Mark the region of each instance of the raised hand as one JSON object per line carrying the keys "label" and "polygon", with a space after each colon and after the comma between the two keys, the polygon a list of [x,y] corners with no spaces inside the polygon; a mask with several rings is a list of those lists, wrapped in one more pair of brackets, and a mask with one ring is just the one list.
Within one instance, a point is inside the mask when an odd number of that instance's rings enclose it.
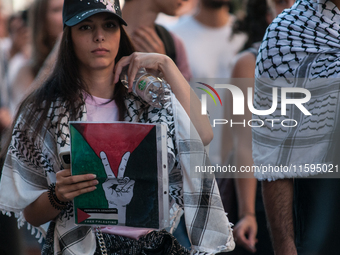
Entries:
{"label": "raised hand", "polygon": [[133,82],[137,73],[140,68],[146,68],[148,72],[151,72],[157,76],[162,72],[165,78],[167,73],[169,76],[174,75],[181,75],[181,74],[173,61],[167,56],[163,54],[154,53],[150,53],[134,52],[133,54],[124,57],[119,60],[115,66],[114,72],[115,74],[114,83],[117,83],[119,81],[119,77],[122,71],[125,66],[130,65],[127,71],[128,79],[128,84],[129,90],[131,93]]}
{"label": "raised hand", "polygon": [[117,178],[111,169],[110,165],[105,152],[101,151],[100,155],[107,177],[106,181],[102,185],[107,200],[110,208],[115,208],[124,207],[130,203],[133,196],[133,190],[135,182],[128,177],[124,177],[125,172],[128,160],[130,156],[130,152],[126,152],[123,156],[120,164],[118,169],[118,173]]}

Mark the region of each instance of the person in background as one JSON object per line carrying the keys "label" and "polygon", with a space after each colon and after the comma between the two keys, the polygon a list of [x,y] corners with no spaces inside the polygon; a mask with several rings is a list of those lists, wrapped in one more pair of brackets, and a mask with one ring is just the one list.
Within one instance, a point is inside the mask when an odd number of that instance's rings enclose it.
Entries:
{"label": "person in background", "polygon": [[[2,4],[0,0],[0,151],[4,143],[3,135],[9,128],[12,122],[12,117],[9,110],[8,92],[8,88],[6,80],[7,70],[8,70],[7,65],[11,58],[15,57],[20,51],[20,41],[16,41],[21,37],[17,33],[21,30],[23,22],[22,23],[21,15],[12,15],[8,24],[2,10]],[[23,244],[21,235],[17,227],[17,222],[15,217],[8,217],[0,212],[0,254],[6,255],[19,254],[23,254]],[[0,156],[0,168],[1,170],[4,162],[4,157]],[[10,33],[7,32],[6,28],[10,30]],[[25,39],[25,35],[20,39]]]}
{"label": "person in background", "polygon": [[11,105],[13,80],[22,66],[26,64],[29,56],[29,35],[27,23],[27,10],[19,13],[11,14],[7,22],[8,37],[6,39],[2,39],[3,43],[0,48],[0,121],[0,130],[2,133],[9,128],[12,122]]}
{"label": "person in background", "polygon": [[246,35],[240,34],[232,36],[232,29],[233,25],[236,20],[235,16],[229,13],[231,4],[229,0],[199,0],[196,12],[192,15],[182,17],[177,24],[171,27],[171,31],[180,37],[183,41],[188,55],[189,63],[194,78],[221,78],[230,77],[232,59],[242,48],[246,39]]}
{"label": "person in background", "polygon": [[[232,30],[233,25],[236,20],[235,16],[229,13],[231,4],[229,0],[199,0],[197,9],[194,15],[182,17],[177,24],[171,27],[171,31],[181,38],[183,41],[188,55],[189,63],[194,79],[203,78],[209,79],[230,78],[231,69],[232,65],[232,61],[238,52],[242,49],[247,37],[244,33],[233,35]],[[213,128],[214,134],[214,138],[209,147],[209,154],[212,165],[221,165],[225,163],[229,155],[222,148],[223,141],[222,136],[223,125],[218,125]],[[210,113],[210,119],[225,119],[226,109],[219,105],[215,107],[213,101],[208,99],[208,109],[214,109]],[[219,90],[219,94],[221,98],[225,97],[225,90]],[[228,141],[228,146],[233,146]],[[215,83],[215,80],[210,81]],[[215,84],[208,84],[212,86]]]}
{"label": "person in background", "polygon": [[[294,105],[285,106],[286,114],[282,113],[280,108],[284,106],[279,96],[277,108],[270,116],[261,116],[270,118],[274,115],[277,122],[274,126],[265,124],[261,129],[253,129],[253,159],[256,166],[286,167],[285,171],[256,172],[255,177],[262,181],[262,190],[264,203],[271,233],[274,250],[276,255],[291,254],[289,255],[304,254],[322,255],[327,254],[338,254],[338,241],[340,221],[338,215],[340,208],[338,196],[340,192],[340,185],[336,169],[331,167],[339,165],[339,90],[338,81],[340,70],[339,47],[340,1],[298,0],[291,8],[284,11],[274,19],[269,27],[260,47],[256,65],[254,107],[259,110],[268,109],[272,95],[272,88],[299,89],[306,93],[290,93],[289,98],[297,100],[305,97],[308,90],[311,94],[310,99],[302,105],[309,114],[304,113]],[[295,126],[285,127],[279,123],[288,119],[293,119],[297,122]]]}
{"label": "person in background", "polygon": [[7,53],[7,58],[3,59],[1,65],[3,68],[3,76],[2,78],[3,84],[6,88],[6,102],[5,102],[9,109],[12,117],[14,114],[15,108],[13,104],[13,83],[22,67],[27,64],[30,56],[30,48],[29,41],[30,37],[28,25],[28,20],[27,16],[28,14],[28,10],[15,14],[11,15],[8,20],[8,32],[11,43],[10,49]]}
{"label": "person in background", "polygon": [[[223,188],[220,184],[221,197],[225,200],[225,209],[229,212],[235,208],[237,212],[230,215],[236,223],[234,230],[234,236],[237,244],[245,249],[238,247],[230,254],[250,254],[250,253],[271,255],[273,251],[267,227],[265,213],[262,199],[261,184],[254,177],[248,176],[242,176],[250,178],[239,178],[227,180]],[[281,13],[284,9],[289,8],[294,4],[295,0],[274,1],[270,0],[250,0],[247,2],[246,15],[244,20],[235,24],[235,30],[246,32],[248,36],[248,40],[245,44],[244,49],[237,57],[232,72],[232,78],[231,83],[239,87],[246,96],[247,94],[247,88],[254,86],[254,81],[256,58],[263,37],[268,26],[277,15]],[[238,170],[242,166],[253,166],[252,154],[251,129],[247,124],[245,127],[228,129],[224,129],[223,137],[233,137],[234,147],[234,161]],[[252,119],[252,113],[246,108],[246,114],[241,116],[236,115],[227,117],[237,122],[240,122],[244,119],[248,120]],[[231,94],[226,101],[231,103],[227,106],[232,107],[232,103]],[[235,200],[229,196],[236,193]],[[235,201],[231,203],[227,201]]]}
{"label": "person in background", "polygon": [[7,18],[5,14],[4,13],[2,1],[0,1],[0,40],[6,37],[7,37],[7,31],[6,26]]}
{"label": "person in background", "polygon": [[[53,47],[57,38],[61,33],[63,28],[62,21],[62,0],[35,0],[28,12],[24,12],[21,16],[24,22],[20,21],[16,16],[8,25],[15,41],[14,45],[17,49],[21,47],[26,48],[25,44],[27,41],[27,33],[30,34],[29,50],[24,49],[24,53],[15,54],[8,66],[6,78],[9,83],[5,87],[7,91],[1,95],[8,95],[4,101],[6,108],[0,109],[0,115],[6,118],[7,127],[8,131],[15,115],[18,105],[27,92],[36,76],[36,73],[42,63]],[[8,222],[12,221],[13,240],[17,240],[15,249],[20,250],[9,254],[22,254],[24,249],[28,251],[38,250],[40,247],[33,238],[30,238],[29,231],[24,229],[17,230],[15,217],[4,219]],[[3,143],[7,140],[8,132],[3,135],[2,139]],[[28,27],[26,25],[28,18]],[[14,238],[17,234],[17,239]]]}
{"label": "person in background", "polygon": [[164,13],[171,16],[176,16],[177,10],[181,7],[183,0],[171,0],[167,1],[159,0],[126,0],[123,9],[123,16],[129,25],[126,29],[137,51],[144,52],[154,52],[168,55],[176,64],[184,77],[188,80],[192,77],[190,67],[188,63],[186,52],[182,41],[178,37],[171,33],[161,25],[155,24],[155,22],[159,13]]}
{"label": "person in background", "polygon": [[182,17],[186,15],[192,15],[196,10],[198,2],[198,0],[187,0],[183,2],[182,5],[176,13],[176,16],[171,16],[163,13],[159,13],[158,17],[157,15],[156,23],[161,25],[169,29],[178,22],[178,20]]}
{"label": "person in background", "polygon": [[[4,130],[5,129],[10,126],[11,122],[11,118],[8,107],[7,100],[7,86],[4,86],[3,80],[5,76],[5,69],[3,64],[0,64],[0,141],[1,139],[1,134]],[[11,46],[11,44],[10,40],[7,36],[7,32],[6,28],[7,20],[3,12],[3,8],[2,1],[0,0],[0,63],[4,63],[8,58],[8,53]],[[0,142],[0,147],[1,145],[1,140]]]}
{"label": "person in background", "polygon": [[[45,61],[54,47],[63,30],[62,16],[63,0],[35,0],[32,4],[29,15],[29,24],[31,31],[31,56],[29,62],[21,68],[13,83],[12,94],[12,101],[14,112],[15,112],[17,106],[25,95],[35,79],[36,79],[39,72],[43,66]],[[41,82],[36,85],[41,85]]]}
{"label": "person in background", "polygon": [[[2,144],[1,141],[6,131],[10,126],[12,122],[11,106],[12,96],[12,88],[13,80],[22,66],[27,62],[29,54],[28,42],[29,38],[27,23],[27,10],[22,12],[13,14],[9,17],[7,24],[8,34],[8,38],[0,40],[5,43],[2,43],[0,49],[0,138],[0,149]],[[3,162],[2,158],[1,162]]]}

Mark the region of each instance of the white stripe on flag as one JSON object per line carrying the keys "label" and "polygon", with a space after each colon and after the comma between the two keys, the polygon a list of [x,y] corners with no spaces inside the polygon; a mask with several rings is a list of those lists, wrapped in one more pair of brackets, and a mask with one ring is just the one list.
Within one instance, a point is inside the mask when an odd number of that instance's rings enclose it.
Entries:
{"label": "white stripe on flag", "polygon": [[89,213],[87,214],[91,216],[87,219],[104,219],[108,220],[112,219],[114,220],[118,220],[118,214],[114,214],[102,213]]}

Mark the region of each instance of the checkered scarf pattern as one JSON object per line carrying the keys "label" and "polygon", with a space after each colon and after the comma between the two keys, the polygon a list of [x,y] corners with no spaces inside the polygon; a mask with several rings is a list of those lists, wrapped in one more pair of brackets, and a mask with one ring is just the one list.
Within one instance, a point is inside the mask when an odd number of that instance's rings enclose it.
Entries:
{"label": "checkered scarf pattern", "polygon": [[[128,110],[125,120],[130,122],[163,123],[167,125],[168,131],[168,159],[170,172],[169,176],[170,208],[170,215],[172,219],[171,229],[175,228],[183,211],[186,218],[188,234],[192,244],[192,254],[211,254],[221,251],[232,250],[234,246],[232,235],[231,225],[225,215],[215,180],[210,178],[190,179],[190,157],[192,153],[196,155],[199,164],[206,164],[206,155],[196,130],[190,128],[190,120],[186,113],[173,94],[172,102],[162,109],[155,109],[144,104],[137,98],[131,95],[125,101]],[[19,226],[23,225],[25,221],[22,213],[23,209],[37,199],[42,193],[46,192],[50,183],[56,183],[56,172],[62,169],[62,165],[58,156],[60,151],[69,148],[70,138],[68,125],[69,119],[68,111],[63,102],[57,101],[51,106],[46,123],[36,141],[32,140],[33,128],[22,129],[25,119],[19,118],[15,126],[2,175],[0,186],[0,209],[5,213],[14,212],[19,219]],[[54,254],[94,254],[96,246],[96,238],[90,226],[75,226],[72,204],[56,220],[55,224],[50,225],[48,240],[54,237],[53,246]],[[87,121],[85,105],[77,120],[82,121]],[[38,228],[38,235],[44,236],[45,232],[42,228]]]}
{"label": "checkered scarf pattern", "polygon": [[[260,179],[274,180],[282,178],[301,177],[317,174],[317,172],[306,171],[305,164],[331,164],[334,157],[334,139],[339,120],[339,94],[340,88],[338,78],[340,74],[340,11],[331,1],[323,0],[298,0],[291,9],[287,9],[276,18],[268,28],[258,53],[255,80],[255,86],[254,105],[255,109],[263,110],[268,109],[272,106],[272,87],[282,88],[286,87],[305,88],[311,92],[311,99],[303,105],[312,115],[304,115],[295,105],[287,105],[287,111],[285,116],[281,115],[280,95],[277,110],[268,116],[261,116],[253,115],[253,119],[260,119],[264,121],[264,126],[260,128],[253,128],[253,156],[255,165],[260,167],[267,166],[284,166],[290,171],[284,172],[258,172],[254,175]],[[298,123],[296,127],[283,127],[280,122],[288,119],[294,119]],[[265,119],[277,119],[274,125]]]}

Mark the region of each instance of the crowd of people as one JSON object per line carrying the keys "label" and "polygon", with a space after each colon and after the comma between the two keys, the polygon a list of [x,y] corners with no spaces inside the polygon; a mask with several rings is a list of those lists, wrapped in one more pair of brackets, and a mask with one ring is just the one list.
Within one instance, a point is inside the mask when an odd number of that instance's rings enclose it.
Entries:
{"label": "crowd of people", "polygon": [[[0,209],[5,215],[0,216],[0,227],[10,233],[11,238],[1,237],[0,254],[24,254],[22,238],[16,227],[27,224],[39,241],[42,254],[207,254],[312,255],[338,254],[336,243],[338,224],[337,210],[340,206],[335,194],[339,188],[337,176],[316,175],[317,171],[309,171],[311,166],[332,167],[337,173],[339,139],[337,120],[339,87],[336,79],[339,72],[338,48],[340,36],[340,0],[246,0],[238,10],[232,0],[125,0],[123,5],[117,0],[33,0],[27,9],[6,17],[0,12],[0,132],[1,158]],[[72,176],[70,169],[64,169],[59,154],[70,149],[69,121],[109,122],[118,121],[150,123],[161,123],[167,127],[170,227],[164,230],[144,230],[128,227],[93,228],[74,224],[73,198],[95,190],[99,183],[94,174]],[[295,120],[296,126],[279,127],[246,109],[243,115],[233,115],[235,95],[228,90],[218,90],[221,105],[208,98],[209,115],[204,115],[201,111],[203,102],[194,91],[198,81],[211,85],[223,83],[236,85],[245,96],[251,87],[254,109],[265,111],[274,104],[272,88],[304,89],[310,91],[310,100],[305,104],[289,104],[283,116],[280,101],[276,110],[267,115],[278,121]],[[171,103],[158,108],[152,107],[132,93],[133,79],[142,67],[166,80],[170,87]],[[239,169],[244,166],[294,166],[300,171],[275,172],[261,171],[237,178],[216,178],[204,174],[199,178],[191,178],[193,158],[199,166],[232,165]],[[212,125],[212,120],[230,119],[236,123],[248,123],[254,119],[264,122],[260,129],[249,126]],[[129,66],[128,72],[129,80],[127,89],[118,77],[125,66]],[[297,92],[287,96],[293,101],[303,98]],[[302,107],[312,114],[306,115]]]}

